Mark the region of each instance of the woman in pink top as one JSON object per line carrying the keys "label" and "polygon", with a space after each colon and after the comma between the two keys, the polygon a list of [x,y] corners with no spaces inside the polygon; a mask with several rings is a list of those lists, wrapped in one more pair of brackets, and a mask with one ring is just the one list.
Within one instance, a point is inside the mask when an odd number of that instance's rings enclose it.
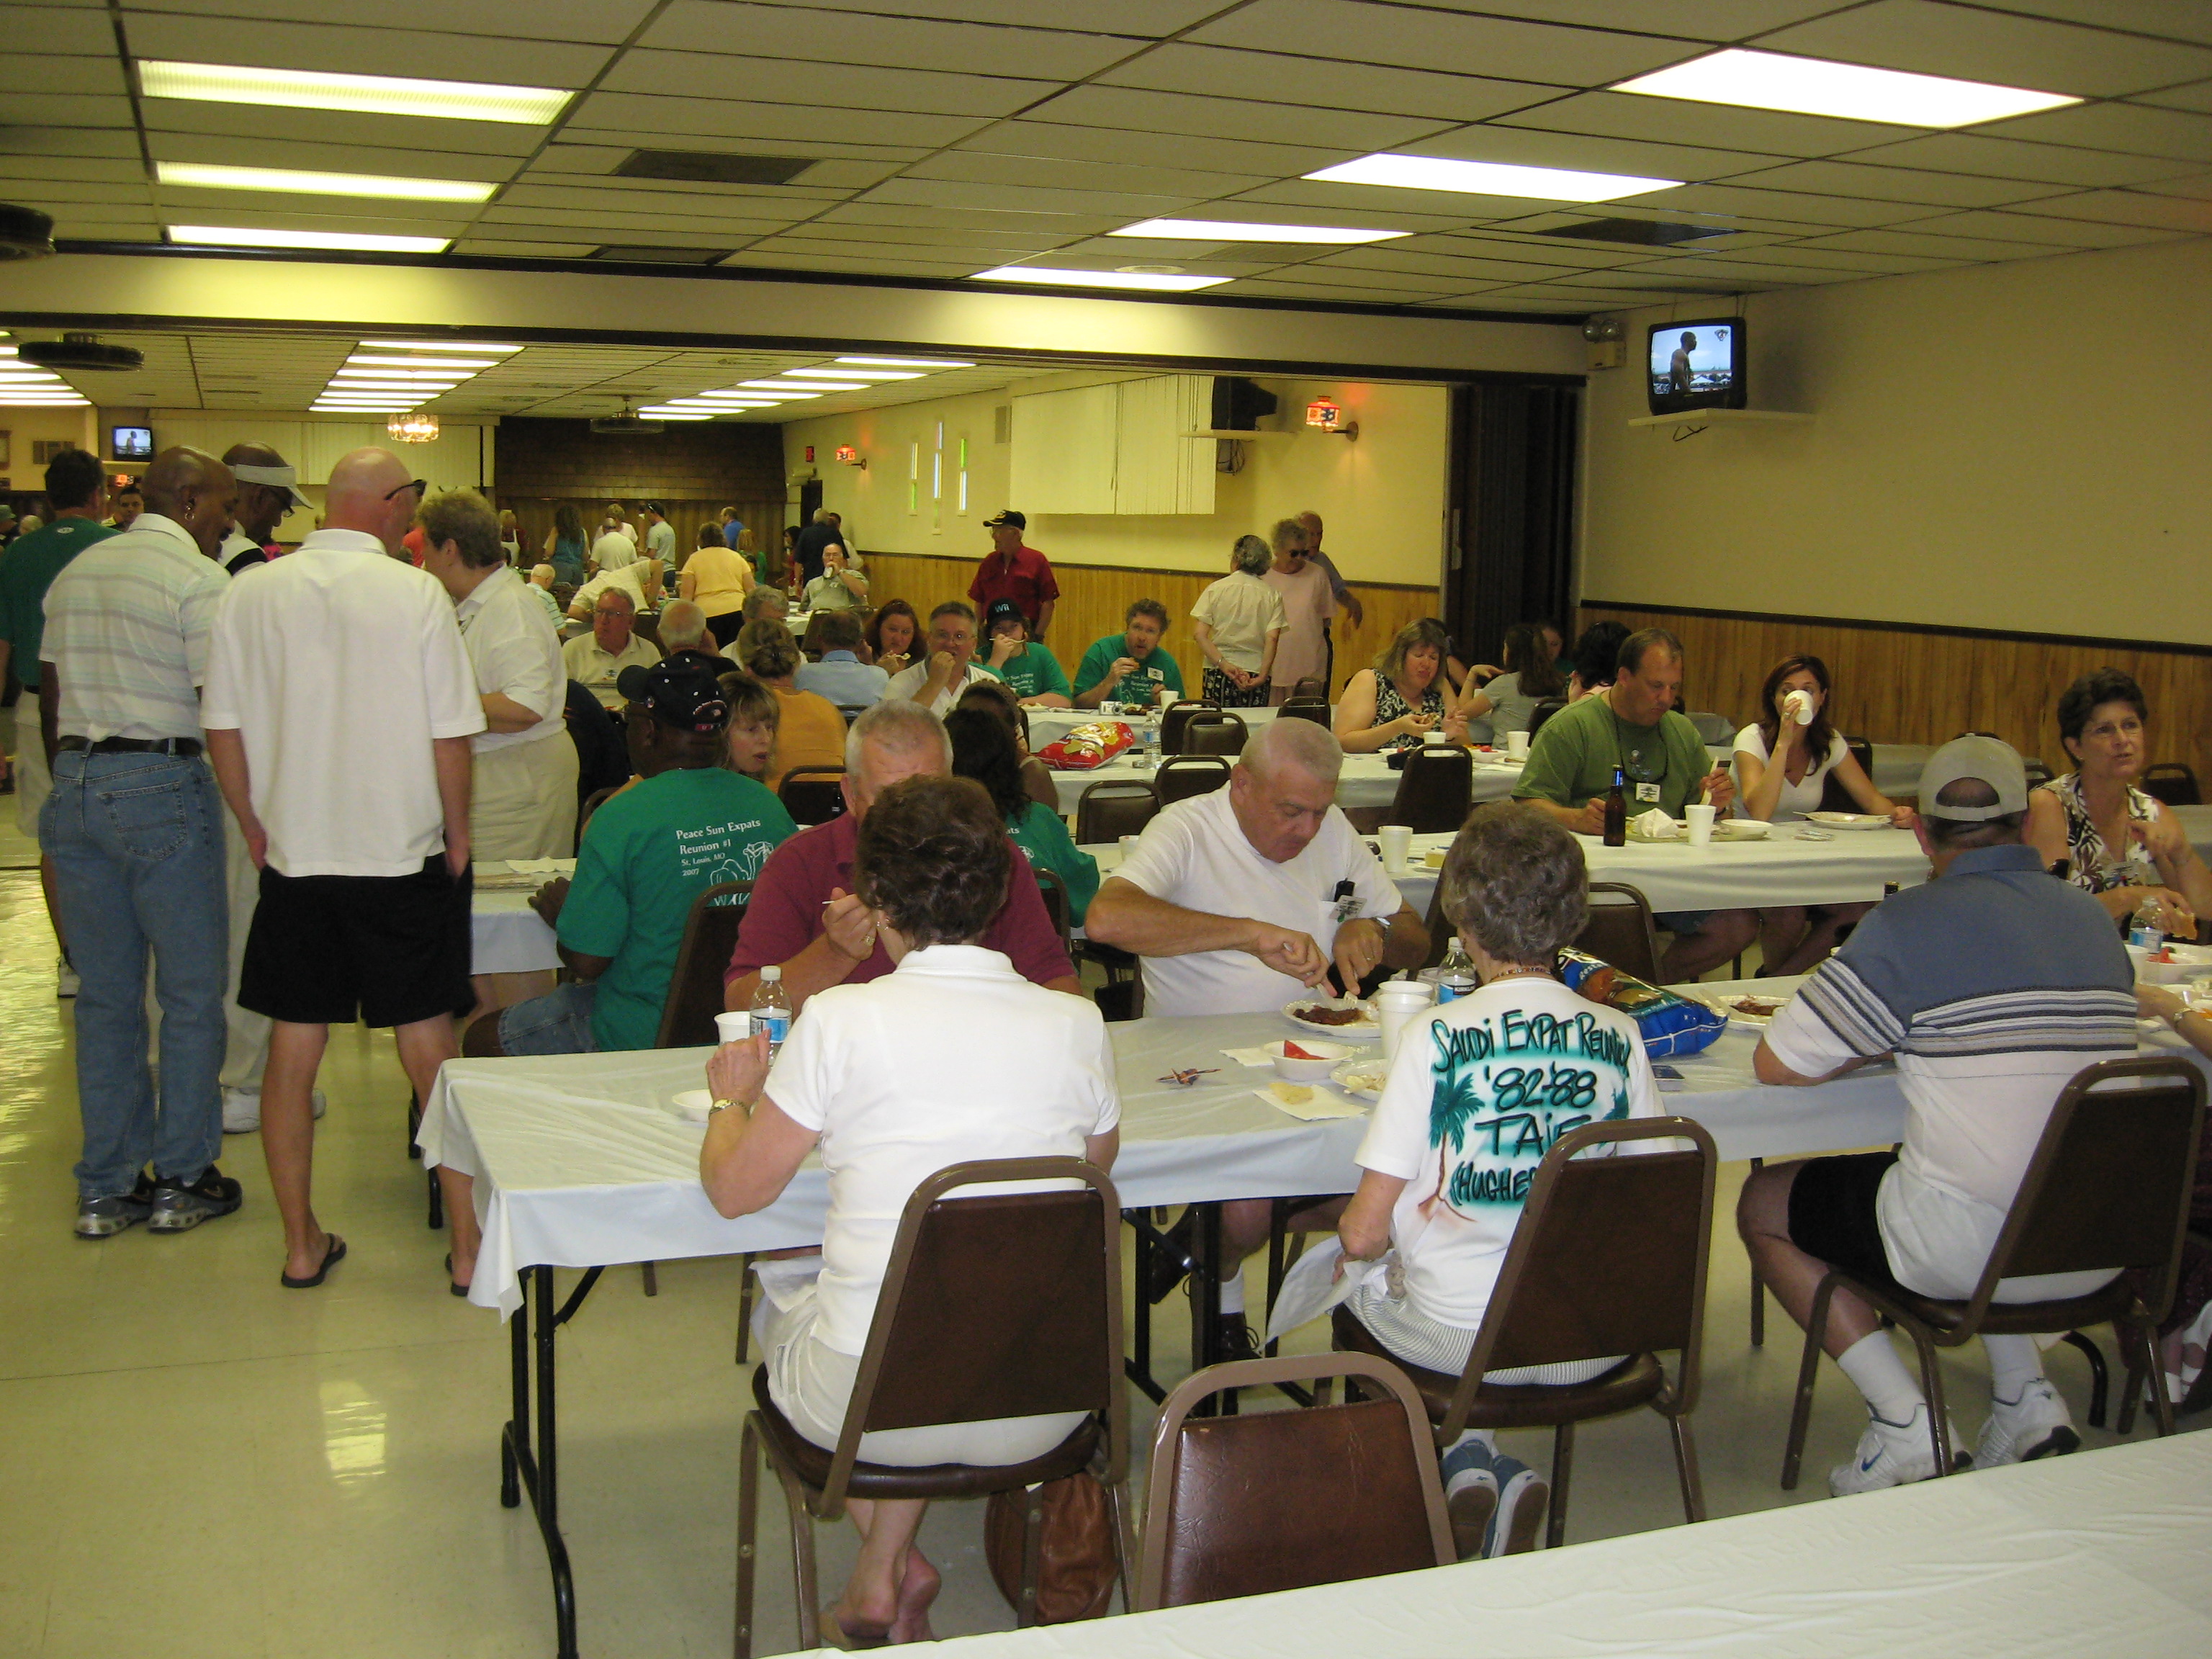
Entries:
{"label": "woman in pink top", "polygon": [[1273,526],[1270,538],[1275,562],[1262,579],[1281,596],[1288,623],[1274,659],[1270,689],[1270,705],[1281,705],[1303,678],[1324,677],[1328,669],[1327,629],[1337,611],[1333,589],[1325,569],[1308,559],[1308,532],[1297,520],[1285,520]]}

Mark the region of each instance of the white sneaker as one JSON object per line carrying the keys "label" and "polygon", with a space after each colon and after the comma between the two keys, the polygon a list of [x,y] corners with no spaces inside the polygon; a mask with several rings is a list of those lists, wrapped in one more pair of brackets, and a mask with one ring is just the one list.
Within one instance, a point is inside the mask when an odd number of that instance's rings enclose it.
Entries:
{"label": "white sneaker", "polygon": [[[1850,1495],[1930,1479],[1936,1474],[1927,1407],[1923,1401],[1906,1424],[1899,1426],[1872,1415],[1851,1459],[1832,1468],[1828,1480],[1832,1496]],[[1954,1449],[1954,1470],[1971,1466],[1965,1454]],[[1954,1425],[1949,1434],[1955,1449],[1958,1438]]]}
{"label": "white sneaker", "polygon": [[[258,1091],[225,1087],[222,1091],[223,1114],[223,1132],[228,1134],[253,1133],[260,1128],[260,1096]],[[312,1115],[318,1121],[325,1115],[327,1102],[323,1091],[316,1090],[312,1092]]]}
{"label": "white sneaker", "polygon": [[1525,1463],[1501,1453],[1492,1465],[1500,1486],[1500,1497],[1484,1553],[1492,1558],[1534,1551],[1548,1504],[1548,1482]]}
{"label": "white sneaker", "polygon": [[58,958],[57,969],[58,979],[57,1000],[73,999],[79,994],[81,985],[80,976],[65,957]]}
{"label": "white sneaker", "polygon": [[1990,1414],[1981,1432],[1975,1455],[1975,1466],[1984,1468],[2070,1453],[2079,1449],[2081,1438],[2073,1426],[2065,1404],[2048,1379],[2039,1377],[2024,1388],[2021,1400],[2009,1404],[1993,1399]]}
{"label": "white sneaker", "polygon": [[1478,1559],[1486,1553],[1498,1504],[1499,1488],[1493,1466],[1494,1451],[1489,1443],[1470,1433],[1443,1456],[1441,1462],[1448,1513],[1453,1530],[1457,1558],[1462,1560]]}

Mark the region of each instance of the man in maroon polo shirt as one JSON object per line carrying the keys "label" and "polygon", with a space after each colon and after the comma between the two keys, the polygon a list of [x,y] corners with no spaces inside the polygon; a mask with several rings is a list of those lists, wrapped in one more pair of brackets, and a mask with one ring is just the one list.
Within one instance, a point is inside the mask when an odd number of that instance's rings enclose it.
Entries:
{"label": "man in maroon polo shirt", "polygon": [[[877,937],[871,914],[854,895],[853,869],[860,823],[881,790],[906,777],[950,774],[951,746],[939,718],[916,702],[895,700],[877,704],[856,719],[848,735],[843,793],[848,812],[792,836],[772,854],[757,878],[735,951],[725,975],[726,1008],[750,1008],[763,966],[778,964],[795,1015],[814,993],[837,984],[865,982],[890,973],[894,964]],[[1081,995],[1078,977],[1048,914],[1026,859],[1017,859],[1005,906],[979,943],[1006,955],[1018,972],[1042,987]]]}
{"label": "man in maroon polo shirt", "polygon": [[980,615],[988,615],[992,603],[1001,599],[1013,601],[1029,621],[1032,641],[1043,643],[1060,590],[1046,556],[1024,544],[1027,520],[1023,513],[1009,509],[984,522],[993,537],[994,551],[983,558],[967,592]]}

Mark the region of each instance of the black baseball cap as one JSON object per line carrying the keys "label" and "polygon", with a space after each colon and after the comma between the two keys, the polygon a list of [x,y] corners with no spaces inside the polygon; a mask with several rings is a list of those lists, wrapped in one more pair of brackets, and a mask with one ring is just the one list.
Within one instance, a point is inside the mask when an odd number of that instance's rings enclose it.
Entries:
{"label": "black baseball cap", "polygon": [[1000,622],[1009,619],[1018,619],[1023,622],[1025,629],[1029,626],[1028,617],[1018,603],[1010,599],[1002,598],[991,603],[986,612],[984,622],[984,630],[987,635]]}
{"label": "black baseball cap", "polygon": [[1027,521],[1024,513],[1012,509],[1006,509],[997,515],[984,521],[985,527],[1009,526],[1025,530]]}
{"label": "black baseball cap", "polygon": [[660,724],[698,733],[714,733],[727,726],[731,708],[713,666],[714,659],[701,653],[682,652],[652,665],[631,665],[618,675],[617,688],[630,703],[645,708]]}

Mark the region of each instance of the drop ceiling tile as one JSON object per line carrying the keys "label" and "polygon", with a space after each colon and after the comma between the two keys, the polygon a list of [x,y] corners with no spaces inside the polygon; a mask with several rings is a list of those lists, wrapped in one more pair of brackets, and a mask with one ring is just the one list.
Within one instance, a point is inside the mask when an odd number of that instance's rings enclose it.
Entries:
{"label": "drop ceiling tile", "polygon": [[1489,76],[1576,88],[1603,85],[1698,54],[1694,43],[1511,20],[1366,4],[1358,0],[1257,0],[1190,33],[1194,41],[1310,56],[1327,61],[1353,60],[1425,69],[1441,64],[1478,65]]}
{"label": "drop ceiling tile", "polygon": [[2128,103],[2085,105],[2019,118],[1981,129],[1993,135],[2146,155],[2212,161],[2212,116]]}
{"label": "drop ceiling tile", "polygon": [[1747,220],[1820,225],[1861,227],[1899,222],[1923,210],[1907,204],[1854,200],[1842,197],[1749,187],[1747,180],[1727,183],[1694,185],[1638,198],[1638,206],[1664,213],[1674,208],[1695,213],[1727,216],[1741,215]]}
{"label": "drop ceiling tile", "polygon": [[1597,90],[1575,94],[1498,118],[1501,125],[1756,153],[1813,157],[1852,149],[1905,136],[1914,130],[1890,125]]}
{"label": "drop ceiling tile", "polygon": [[483,227],[503,224],[564,229],[573,235],[592,237],[594,246],[605,243],[675,246],[737,244],[787,228],[793,221],[792,216],[760,215],[744,218],[735,217],[673,221],[665,214],[619,212],[603,209],[583,214],[572,208],[515,206],[496,204],[483,210],[479,224]]}
{"label": "drop ceiling tile", "polygon": [[2212,80],[2138,95],[2137,102],[2202,112],[2212,112]]}
{"label": "drop ceiling tile", "polygon": [[103,8],[9,4],[6,9],[8,43],[10,54],[60,53],[113,59],[116,52],[112,27]]}
{"label": "drop ceiling tile", "polygon": [[[1751,262],[1700,256],[1681,256],[1664,261],[1663,274],[1713,280],[1739,279],[1751,288],[1830,284],[1840,280],[1834,268],[1763,262]],[[1645,279],[1662,269],[1656,261],[1617,268],[1625,277],[1631,273]]]}
{"label": "drop ceiling tile", "polygon": [[2088,250],[2176,240],[2186,233],[2182,229],[2163,229],[2118,222],[2100,222],[2088,218],[2053,216],[2043,204],[2037,204],[2015,211],[1977,211],[1936,216],[1915,222],[1910,228],[1935,234],[1973,236],[2040,244],[2052,249]]}
{"label": "drop ceiling tile", "polygon": [[934,155],[908,168],[906,177],[1073,190],[1115,191],[1206,199],[1273,183],[1278,174],[1241,174],[1129,164],[1096,163],[995,155],[971,150],[957,150]]}
{"label": "drop ceiling tile", "polygon": [[993,233],[1018,231],[1051,234],[1061,240],[1104,233],[1127,222],[1123,216],[1085,216],[1022,211],[995,212],[951,207],[925,207],[872,199],[842,204],[828,210],[812,222],[935,227],[966,226]]}
{"label": "drop ceiling tile", "polygon": [[54,235],[57,240],[106,242],[134,241],[157,243],[162,240],[160,225],[149,219],[112,222],[97,219],[62,207],[54,210]]}
{"label": "drop ceiling tile", "polygon": [[1240,283],[1218,292],[1239,297],[1273,298],[1302,301],[1376,304],[1407,304],[1438,296],[1420,292],[1360,285],[1291,283],[1271,277]]}
{"label": "drop ceiling tile", "polygon": [[1977,0],[1978,3],[1990,9],[2212,46],[2212,13],[2198,0]]}
{"label": "drop ceiling tile", "polygon": [[1000,228],[989,230],[970,226],[951,227],[939,224],[851,224],[818,217],[804,222],[804,234],[810,238],[854,244],[921,248],[933,246],[971,250],[988,241],[988,246],[1028,255],[1060,246],[1068,239],[1061,234]]}
{"label": "drop ceiling tile", "polygon": [[1428,276],[1468,285],[1486,282],[1521,282],[1546,279],[1571,272],[1574,269],[1543,262],[1445,255],[1418,252],[1401,252],[1395,247],[1377,246],[1350,249],[1322,256],[1307,262],[1306,269],[1339,271],[1360,270]]}
{"label": "drop ceiling tile", "polygon": [[[652,147],[707,148],[693,142],[663,146],[665,139],[679,138],[728,140],[731,149],[756,150],[761,144],[805,140],[820,133],[826,124],[820,107],[696,97],[653,96],[601,91],[586,97],[562,136],[595,143]],[[841,137],[859,143],[937,148],[972,133],[985,118],[911,111],[847,107],[837,110],[834,127]]]}
{"label": "drop ceiling tile", "polygon": [[[1222,9],[1218,0],[898,0],[897,9],[902,15],[969,21],[1007,23],[1099,31],[1155,39],[1170,34]],[[874,15],[884,9],[884,0],[811,0],[813,4],[827,9]]]}
{"label": "drop ceiling tile", "polygon": [[1875,0],[1871,3],[1778,31],[1759,40],[1759,48],[2088,97],[2117,97],[2212,75],[2212,48],[2166,43],[2104,30],[1927,0]]}
{"label": "drop ceiling tile", "polygon": [[520,157],[528,155],[543,142],[543,130],[514,124],[447,119],[405,121],[386,116],[295,108],[151,99],[143,104],[148,131],[301,142],[311,143]]}
{"label": "drop ceiling tile", "polygon": [[1591,287],[1547,283],[1510,285],[1484,294],[1482,304],[1509,307],[1523,300],[1564,302],[1562,309],[1578,308],[1593,311],[1603,308],[1641,306],[1656,302],[1653,290],[1625,287],[1608,289]]}
{"label": "drop ceiling tile", "polygon": [[368,173],[397,177],[502,182],[514,174],[516,158],[428,150],[402,150],[337,144],[316,144],[291,140],[155,131],[149,134],[149,148],[156,161],[188,161],[209,164]]}
{"label": "drop ceiling tile", "polygon": [[[869,145],[807,140],[777,143],[758,140],[712,141],[687,137],[676,141],[662,137],[642,147],[714,154],[746,154],[814,156],[825,160],[876,161],[901,165],[919,160],[931,152],[927,147]],[[532,161],[531,173],[601,178],[613,173],[640,143],[635,140],[611,143],[569,142],[570,129],[564,129],[562,138],[550,144]]]}
{"label": "drop ceiling tile", "polygon": [[1962,132],[1931,134],[1856,151],[1841,159],[1855,164],[1929,169],[1937,172],[2090,187],[2131,185],[2172,176],[2188,167],[2185,162]]}
{"label": "drop ceiling tile", "polygon": [[963,150],[1041,158],[1207,169],[1214,167],[1277,178],[1313,171],[1367,153],[1365,145],[1323,149],[1285,143],[1232,141],[1215,137],[1199,141],[1182,134],[1073,125],[1026,118],[993,124],[962,140],[957,147]]}
{"label": "drop ceiling tile", "polygon": [[633,50],[623,54],[601,82],[607,91],[666,96],[695,95],[703,85],[715,88],[718,100],[737,106],[751,101],[805,107],[815,130],[838,127],[847,108],[950,115],[1002,116],[1029,105],[1052,90],[1052,82],[989,76],[844,65],[810,76],[805,66],[768,60],[708,53]]}
{"label": "drop ceiling tile", "polygon": [[1560,270],[1586,269],[1609,266],[1641,250],[1588,241],[1528,236],[1517,237],[1468,232],[1423,235],[1394,246],[1463,257],[1524,260]]}
{"label": "drop ceiling tile", "polygon": [[[1686,207],[1674,199],[1683,192],[1668,191],[1650,198],[1582,206],[1571,206],[1531,216],[1505,226],[1485,227],[1487,234],[1546,234],[1601,217],[1619,217],[1697,226],[1719,234],[1709,246],[1717,245],[1718,236],[1784,239],[1825,234],[1836,227],[1796,219],[1779,219],[1744,213],[1723,213]],[[1923,215],[1930,210],[1919,207],[1899,210],[1908,217]]]}
{"label": "drop ceiling tile", "polygon": [[130,100],[125,95],[33,92],[21,92],[9,95],[4,106],[8,125],[17,130],[36,127],[80,128],[129,128],[132,124]]}
{"label": "drop ceiling tile", "polygon": [[1115,224],[1177,211],[1197,198],[1092,191],[1064,191],[902,177],[877,186],[861,199],[902,205],[933,206],[1103,217]]}
{"label": "drop ceiling tile", "polygon": [[0,56],[0,94],[14,94],[25,93],[125,95],[127,88],[119,63],[112,56],[112,40],[110,58],[106,58],[47,53]]}
{"label": "drop ceiling tile", "polygon": [[141,167],[137,137],[127,125],[107,129],[58,127],[0,127],[0,156],[32,156],[130,161]]}
{"label": "drop ceiling tile", "polygon": [[958,279],[971,276],[977,268],[970,262],[921,261],[861,258],[843,258],[827,255],[767,254],[747,252],[732,256],[720,263],[727,267],[830,270],[858,275],[890,275]]}
{"label": "drop ceiling tile", "polygon": [[1246,204],[1272,204],[1333,210],[1346,222],[1409,229],[1452,229],[1475,223],[1522,217],[1555,204],[1528,198],[1472,195],[1453,192],[1370,186],[1297,179],[1243,194],[1235,199]]}
{"label": "drop ceiling tile", "polygon": [[1881,253],[1923,254],[1930,257],[1993,261],[2046,255],[2057,251],[2046,246],[1985,238],[1932,234],[1915,229],[1863,229],[1838,233],[1823,240],[1816,246]]}
{"label": "drop ceiling tile", "polygon": [[993,23],[939,21],[876,14],[857,25],[850,16],[810,7],[677,0],[649,26],[641,39],[641,47],[681,52],[724,52],[744,58],[836,64],[842,81],[845,65],[872,64],[894,70],[992,74],[1065,82],[1085,78],[1141,47],[1140,40]]}
{"label": "drop ceiling tile", "polygon": [[1615,29],[1632,27],[1636,31],[1710,42],[1735,41],[1834,9],[1838,0],[1638,0],[1626,7],[1618,0],[1427,0],[1441,8],[1550,22]]}
{"label": "drop ceiling tile", "polygon": [[798,217],[846,198],[847,192],[804,189],[799,186],[751,186],[726,185],[696,191],[672,191],[657,181],[601,180],[587,186],[564,180],[525,179],[510,186],[499,198],[504,205],[563,208],[581,212],[660,213],[675,223],[685,217]]}
{"label": "drop ceiling tile", "polygon": [[2149,194],[2180,197],[2193,199],[2212,199],[2212,174],[2200,172],[2142,186]]}
{"label": "drop ceiling tile", "polygon": [[[530,0],[527,25],[531,39],[618,45],[652,9],[655,0]],[[350,20],[408,33],[441,32],[502,37],[516,25],[514,0],[380,0],[369,17]],[[163,13],[290,21],[316,15],[322,9],[295,0],[127,0],[127,13]],[[484,73],[475,78],[491,80],[502,77]],[[219,61],[258,61],[227,58]]]}
{"label": "drop ceiling tile", "polygon": [[1404,147],[1407,153],[1479,161],[1694,181],[1719,178],[1771,166],[1787,158],[1771,155],[1632,141],[1486,124],[1430,137]]}
{"label": "drop ceiling tile", "polygon": [[1288,112],[1273,104],[1240,99],[1153,92],[1088,84],[1066,92],[1025,112],[1034,119],[1139,131],[1267,142],[1293,137],[1315,145],[1362,153],[1408,143],[1437,131],[1443,124],[1430,118],[1318,109]]}
{"label": "drop ceiling tile", "polygon": [[261,223],[266,215],[301,215],[319,217],[374,217],[394,223],[396,233],[453,236],[466,227],[480,210],[478,204],[428,201],[398,202],[386,199],[260,191],[246,191],[214,190],[155,184],[150,187],[155,206],[175,222],[200,224]]}
{"label": "drop ceiling tile", "polygon": [[1476,76],[1316,59],[1271,52],[1171,42],[1101,76],[1102,83],[1210,97],[1233,90],[1264,89],[1283,106],[1377,112],[1467,122],[1522,107],[1554,94],[1552,88]]}
{"label": "drop ceiling tile", "polygon": [[[606,65],[611,54],[605,46],[537,40],[507,28],[490,36],[263,20],[251,30],[250,61],[264,67],[421,77],[442,64],[453,67],[453,78],[490,79],[501,83],[569,88],[583,87]],[[129,17],[130,47],[137,58],[207,62],[210,58],[210,33],[204,19],[137,12]]]}
{"label": "drop ceiling tile", "polygon": [[2207,234],[2212,232],[2212,203],[2183,198],[2115,191],[2081,193],[2051,203],[2036,204],[2033,212],[2055,217]]}
{"label": "drop ceiling tile", "polygon": [[30,156],[0,154],[0,179],[78,182],[85,185],[124,186],[136,189],[143,200],[146,185],[142,161],[136,158],[74,156]]}
{"label": "drop ceiling tile", "polygon": [[1769,260],[1796,268],[1812,268],[1868,276],[1910,274],[1922,270],[1954,268],[1971,262],[1959,258],[1939,258],[1923,255],[1881,254],[1840,250],[1808,243],[1794,243],[1768,249],[1754,250],[1734,257],[1742,264],[1757,264]]}
{"label": "drop ceiling tile", "polygon": [[453,251],[457,254],[501,258],[582,258],[591,255],[596,245],[588,244],[503,239],[482,231],[457,241]]}
{"label": "drop ceiling tile", "polygon": [[1729,181],[1745,187],[1807,192],[1879,202],[1906,202],[1958,207],[1987,207],[2040,198],[2061,193],[2061,185],[1898,167],[1867,166],[1832,160],[1796,162],[1753,173],[1747,172]]}
{"label": "drop ceiling tile", "polygon": [[9,180],[8,198],[11,204],[33,207],[51,214],[70,213],[72,216],[113,219],[143,219],[153,216],[155,211],[143,187],[104,185],[86,185],[44,179]]}

